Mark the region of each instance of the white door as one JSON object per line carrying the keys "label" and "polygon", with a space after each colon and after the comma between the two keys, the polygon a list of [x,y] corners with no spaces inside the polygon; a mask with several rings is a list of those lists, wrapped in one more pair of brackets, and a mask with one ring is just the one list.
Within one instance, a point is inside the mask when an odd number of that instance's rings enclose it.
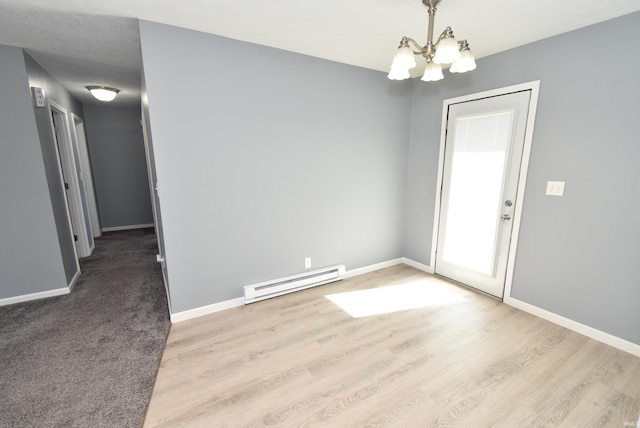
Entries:
{"label": "white door", "polygon": [[72,120],[72,131],[80,164],[79,170],[81,170],[85,189],[89,213],[88,220],[89,220],[93,237],[98,237],[102,235],[94,188],[91,166],[89,158],[85,129],[83,120],[75,114],[71,114]]}
{"label": "white door", "polygon": [[81,160],[76,129],[72,122],[71,128],[70,126],[72,151],[77,180],[85,229],[86,239],[89,254],[91,254],[95,247],[93,228],[91,221],[91,212],[87,188],[85,176],[86,174]]}
{"label": "white door", "polygon": [[77,256],[82,258],[91,255],[93,239],[90,237],[91,233],[89,221],[87,216],[88,212],[85,201],[80,190],[80,181],[72,144],[70,138],[70,132],[66,118],[68,113],[63,107],[50,100],[49,101],[50,110],[52,119],[51,123],[53,136],[56,143],[59,158],[62,177],[64,181],[65,193],[69,210],[70,220],[73,230]]}
{"label": "white door", "polygon": [[531,90],[518,92],[452,104],[448,105],[440,210],[434,272],[499,298],[503,298],[515,207],[520,201],[517,195]]}

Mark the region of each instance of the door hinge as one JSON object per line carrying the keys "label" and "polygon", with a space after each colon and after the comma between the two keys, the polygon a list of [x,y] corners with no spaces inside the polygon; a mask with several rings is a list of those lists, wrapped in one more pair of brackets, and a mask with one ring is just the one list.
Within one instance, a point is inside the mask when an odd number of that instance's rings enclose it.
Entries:
{"label": "door hinge", "polygon": [[69,184],[65,182],[64,184],[65,190],[69,190]]}
{"label": "door hinge", "polygon": [[78,236],[74,234],[74,241],[78,241]]}

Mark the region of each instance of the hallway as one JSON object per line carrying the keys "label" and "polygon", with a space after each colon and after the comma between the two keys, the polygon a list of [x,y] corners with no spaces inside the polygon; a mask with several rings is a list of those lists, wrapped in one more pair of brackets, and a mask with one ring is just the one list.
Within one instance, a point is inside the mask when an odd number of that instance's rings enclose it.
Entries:
{"label": "hallway", "polygon": [[103,426],[136,427],[142,423],[170,324],[165,293],[160,268],[155,259],[157,244],[153,228],[106,233],[96,240],[96,248],[91,256],[80,261],[82,274],[71,294],[0,307],[0,391],[0,426],[59,426],[72,427]]}

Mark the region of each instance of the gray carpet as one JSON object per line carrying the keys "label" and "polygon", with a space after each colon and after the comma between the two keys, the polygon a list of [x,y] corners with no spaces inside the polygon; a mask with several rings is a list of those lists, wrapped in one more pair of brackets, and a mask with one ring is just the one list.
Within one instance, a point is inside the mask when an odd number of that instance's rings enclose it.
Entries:
{"label": "gray carpet", "polygon": [[0,307],[0,427],[139,427],[142,423],[170,324],[161,270],[155,259],[157,244],[153,229],[107,233],[97,240],[93,255],[80,261],[82,274],[71,294],[29,302]]}

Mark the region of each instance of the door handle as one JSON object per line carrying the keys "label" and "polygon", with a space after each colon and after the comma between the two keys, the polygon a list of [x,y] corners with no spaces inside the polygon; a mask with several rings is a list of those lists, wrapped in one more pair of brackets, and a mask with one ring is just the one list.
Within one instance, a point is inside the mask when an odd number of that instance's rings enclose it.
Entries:
{"label": "door handle", "polygon": [[511,216],[508,214],[503,214],[501,218],[502,221],[505,222],[511,220]]}

